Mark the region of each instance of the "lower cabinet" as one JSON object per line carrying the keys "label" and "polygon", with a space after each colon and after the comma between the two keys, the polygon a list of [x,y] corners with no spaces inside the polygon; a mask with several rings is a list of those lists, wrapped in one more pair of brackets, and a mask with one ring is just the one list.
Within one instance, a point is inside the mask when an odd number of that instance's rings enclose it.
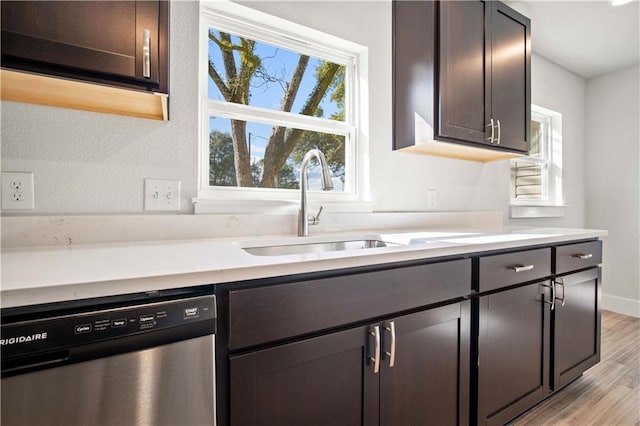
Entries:
{"label": "lower cabinet", "polygon": [[574,380],[600,360],[600,307],[602,243],[598,240],[560,245],[550,248],[508,252],[478,258],[478,296],[474,298],[474,314],[475,346],[477,350],[477,365],[472,372],[472,377],[477,377],[477,408],[475,412],[478,425],[502,425],[510,421]]}
{"label": "lower cabinet", "polygon": [[432,424],[445,425],[468,424],[469,402],[469,361],[470,301],[464,301],[317,337],[230,357],[230,422],[234,425],[272,424],[277,425],[368,425]]}
{"label": "lower cabinet", "polygon": [[218,302],[221,345],[216,359],[218,374],[218,424],[245,425],[504,425],[572,381],[600,360],[600,310],[602,242],[596,239],[546,246],[525,247],[424,264],[404,264],[393,267],[296,278],[287,281],[220,287]]}
{"label": "lower cabinet", "polygon": [[352,425],[373,424],[376,417],[377,401],[373,402],[364,395],[373,394],[378,382],[378,377],[373,375],[370,368],[366,368],[364,356],[368,349],[367,344],[368,326],[353,329],[230,358],[231,404],[230,417],[232,425],[326,425],[331,424]]}
{"label": "lower cabinet", "polygon": [[[451,305],[397,318],[394,322],[396,336],[395,361],[392,367],[387,354],[391,351],[383,338],[383,359],[379,377],[380,425],[459,425],[468,424],[469,400],[469,378],[470,302],[466,301]],[[388,327],[388,323],[383,323],[383,331]]]}
{"label": "lower cabinet", "polygon": [[550,281],[543,281],[483,296],[478,298],[478,414],[477,421],[479,425],[502,425],[542,400],[549,392],[550,328]]}
{"label": "lower cabinet", "polygon": [[600,361],[600,339],[601,333],[600,304],[601,270],[600,267],[564,276],[555,279],[556,300],[553,313],[553,341],[552,390],[558,390],[578,377],[585,371]]}

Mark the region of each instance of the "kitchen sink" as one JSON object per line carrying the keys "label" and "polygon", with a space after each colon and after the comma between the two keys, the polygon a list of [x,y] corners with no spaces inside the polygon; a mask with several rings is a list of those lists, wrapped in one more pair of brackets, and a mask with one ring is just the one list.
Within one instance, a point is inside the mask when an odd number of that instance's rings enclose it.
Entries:
{"label": "kitchen sink", "polygon": [[254,247],[244,247],[243,250],[250,254],[258,256],[275,256],[329,252],[366,249],[396,246],[402,246],[402,244],[388,242],[377,239],[358,239],[356,240],[336,241],[314,242],[308,242],[302,243],[273,245]]}

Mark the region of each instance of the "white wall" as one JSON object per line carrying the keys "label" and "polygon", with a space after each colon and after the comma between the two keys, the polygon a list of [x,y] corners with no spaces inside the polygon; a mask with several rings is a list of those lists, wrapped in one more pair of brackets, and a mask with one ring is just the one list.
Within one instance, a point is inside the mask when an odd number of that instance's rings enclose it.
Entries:
{"label": "white wall", "polygon": [[[190,200],[197,192],[197,40],[198,5],[194,2],[172,1],[171,6],[171,83],[170,103],[171,119],[168,123],[7,102],[2,103],[2,170],[35,172],[36,192],[36,214],[143,213],[143,178],[178,179],[182,181],[182,213],[193,212]],[[367,46],[369,50],[369,92],[370,178],[372,195],[378,211],[412,211],[427,210],[426,189],[437,189],[437,210],[501,210],[508,217],[509,168],[507,162],[485,164],[395,152],[391,150],[392,124],[391,2],[341,2],[336,14],[336,2],[269,2],[258,1],[244,3],[252,7]],[[533,57],[533,102],[565,113],[565,131],[568,208],[566,218],[515,223],[578,227],[583,225],[582,153],[584,84],[581,79],[539,57]]]}
{"label": "white wall", "polygon": [[197,40],[198,4],[194,2],[171,2],[170,55],[170,122],[165,122],[10,102],[1,102],[2,171],[34,171],[36,206],[34,214],[94,213],[143,213],[143,178],[178,179],[182,181],[182,212],[194,211],[189,200],[196,195],[197,167],[197,63],[198,45]]}
{"label": "white wall", "polygon": [[586,153],[585,159],[587,200],[586,207],[586,226],[592,228],[608,229],[609,237],[604,240],[603,279],[603,308],[640,317],[640,124],[640,67],[634,67],[587,80]]}

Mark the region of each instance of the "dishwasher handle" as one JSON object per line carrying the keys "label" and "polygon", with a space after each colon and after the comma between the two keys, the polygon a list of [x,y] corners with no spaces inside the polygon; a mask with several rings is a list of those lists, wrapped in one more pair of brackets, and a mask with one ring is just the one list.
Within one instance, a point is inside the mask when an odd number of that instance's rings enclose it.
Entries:
{"label": "dishwasher handle", "polygon": [[66,350],[64,351],[60,351],[23,357],[12,359],[3,360],[2,367],[3,378],[6,375],[13,375],[17,373],[37,370],[45,368],[53,367],[59,364],[63,364],[69,360],[70,351]]}

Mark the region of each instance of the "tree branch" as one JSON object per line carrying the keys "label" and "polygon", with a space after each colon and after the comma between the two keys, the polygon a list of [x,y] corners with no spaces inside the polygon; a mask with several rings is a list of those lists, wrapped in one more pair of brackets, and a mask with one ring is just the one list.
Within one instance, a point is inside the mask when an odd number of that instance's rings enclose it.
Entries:
{"label": "tree branch", "polygon": [[220,32],[221,52],[222,57],[229,91],[230,91],[231,95],[230,99],[226,99],[231,102],[234,102],[234,95],[237,95],[237,88],[238,84],[237,77],[237,70],[234,56],[233,55],[233,49],[230,35],[227,33]]}
{"label": "tree branch", "polygon": [[308,64],[309,56],[305,55],[301,55],[295,70],[292,76],[291,80],[283,97],[280,108],[282,112],[283,111],[290,112],[298,92],[301,81]]}
{"label": "tree branch", "polygon": [[232,94],[230,90],[226,85],[224,81],[218,73],[210,60],[208,63],[208,73],[222,94],[226,101],[230,101]]}
{"label": "tree branch", "polygon": [[[300,114],[307,115],[313,115],[319,105],[327,90],[331,84],[340,66],[340,65],[332,63],[326,63],[326,68],[317,83],[302,109]],[[298,129],[292,129],[287,136],[284,142],[284,151],[287,157],[292,151],[299,140],[302,133],[302,131]]]}

